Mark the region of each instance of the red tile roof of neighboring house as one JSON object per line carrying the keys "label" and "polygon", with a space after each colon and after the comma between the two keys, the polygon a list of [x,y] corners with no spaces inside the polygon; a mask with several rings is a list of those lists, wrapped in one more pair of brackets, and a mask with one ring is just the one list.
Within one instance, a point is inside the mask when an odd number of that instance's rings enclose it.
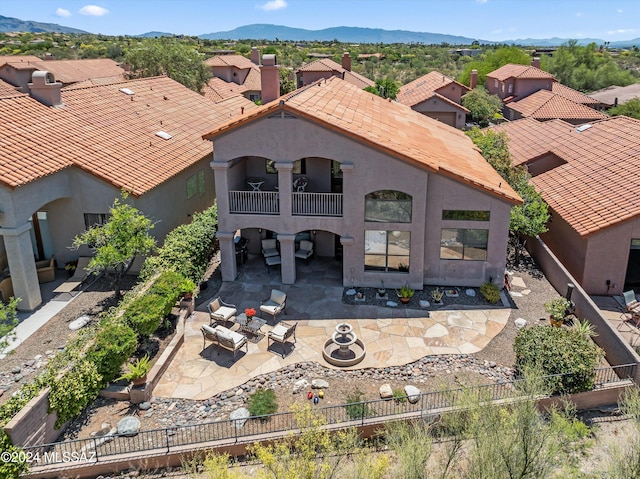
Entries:
{"label": "red tile roof of neighboring house", "polygon": [[259,67],[247,58],[241,55],[231,55],[221,55],[215,56],[205,60],[205,64],[209,66],[229,66],[241,69],[253,68],[257,68]]}
{"label": "red tile roof of neighboring house", "polygon": [[37,62],[42,60],[36,56],[30,55],[23,55],[21,56],[0,56],[0,66],[10,62],[14,63],[29,62]]}
{"label": "red tile roof of neighboring house", "polygon": [[344,69],[342,65],[328,58],[323,58],[314,61],[297,69],[294,73],[303,72],[332,72],[332,74],[336,74],[344,80],[362,89],[370,86],[374,86],[375,82],[355,72]]}
{"label": "red tile roof of neighboring house", "polygon": [[520,113],[524,117],[530,117],[540,120],[545,120],[557,118],[568,120],[580,120],[587,121],[603,119],[608,116],[584,105],[570,100],[562,96],[546,90],[540,90],[519,100],[509,102],[506,106],[510,109]]}
{"label": "red tile roof of neighboring house", "polygon": [[122,74],[117,76],[106,77],[96,78],[92,78],[82,81],[72,83],[66,86],[63,86],[62,90],[84,87],[114,83],[124,81]]}
{"label": "red tile roof of neighboring house", "polygon": [[400,87],[397,96],[397,101],[409,106],[413,106],[431,98],[435,92],[444,87],[455,84],[462,88],[463,93],[469,91],[469,88],[446,76],[436,71],[433,71],[420,77],[415,80]]}
{"label": "red tile roof of neighboring house", "polygon": [[573,89],[558,82],[553,82],[551,91],[572,101],[585,105],[596,105],[600,103],[597,99],[591,97],[583,93]]}
{"label": "red tile roof of neighboring house", "polygon": [[247,76],[244,81],[243,86],[245,86],[247,90],[252,91],[261,91],[261,73],[258,68],[254,68],[249,71]]}
{"label": "red tile roof of neighboring house", "polygon": [[27,62],[9,62],[9,65],[15,68],[34,68],[41,71],[48,71],[53,74],[56,80],[65,84],[74,83],[91,79],[96,79],[106,77],[117,77],[124,81],[124,69],[118,65],[114,60],[104,59],[61,60],[40,60]]}
{"label": "red tile roof of neighboring house", "polygon": [[537,137],[529,133],[531,121],[520,120],[509,125],[510,149],[517,143],[520,149],[532,148],[531,155],[538,156],[545,142],[547,151],[567,162],[532,178],[533,182],[551,208],[581,235],[586,236],[640,215],[640,177],[637,173],[640,169],[640,121],[622,116],[617,116],[569,129],[564,125],[556,125],[558,129],[553,137],[548,137],[550,129],[542,130]]}
{"label": "red tile roof of neighboring house", "polygon": [[500,81],[504,81],[509,78],[528,79],[550,79],[555,80],[553,75],[538,68],[529,65],[511,64],[507,64],[487,74],[487,77],[498,79]]}
{"label": "red tile roof of neighboring house", "polygon": [[337,78],[333,77],[327,80],[321,80],[282,97],[240,117],[224,124],[205,134],[203,138],[215,141],[215,137],[248,122],[270,115],[279,110],[307,119],[385,152],[389,155],[409,162],[421,168],[436,172],[492,194],[510,202],[519,203],[520,199],[513,190],[484,159],[465,134],[417,112],[408,107],[371,94]]}
{"label": "red tile roof of neighboring house", "polygon": [[233,82],[229,82],[217,77],[213,77],[209,81],[203,88],[203,94],[208,98],[216,102],[224,99],[233,97],[244,94],[247,90],[246,86],[237,84]]}
{"label": "red tile roof of neighboring house", "polygon": [[[69,90],[62,91],[63,106],[54,108],[48,107],[26,95],[9,99],[0,99],[0,150],[4,151],[0,159],[0,182],[12,189],[71,166],[75,166],[119,188],[128,188],[136,197],[152,189],[211,153],[211,144],[201,139],[201,132],[212,125],[222,123],[241,113],[240,101],[253,105],[243,98],[214,103],[167,77],[157,77]],[[157,131],[164,131],[173,137],[167,140],[156,135]],[[122,92],[123,87],[134,91],[133,96]]]}
{"label": "red tile roof of neighboring house", "polygon": [[3,80],[0,79],[0,98],[12,97],[21,95],[25,95],[25,94],[18,92],[18,90],[12,85]]}

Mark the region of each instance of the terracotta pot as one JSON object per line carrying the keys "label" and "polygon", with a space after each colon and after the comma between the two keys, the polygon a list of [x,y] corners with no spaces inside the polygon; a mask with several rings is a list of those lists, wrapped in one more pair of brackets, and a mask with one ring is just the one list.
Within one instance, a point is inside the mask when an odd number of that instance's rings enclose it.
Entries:
{"label": "terracotta pot", "polygon": [[557,320],[551,317],[550,318],[550,323],[551,325],[556,327],[560,327],[563,325],[564,321],[563,319]]}
{"label": "terracotta pot", "polygon": [[399,299],[402,304],[408,304],[410,302],[411,298],[404,297],[400,297]]}
{"label": "terracotta pot", "polygon": [[142,376],[144,377],[134,378],[132,381],[133,385],[136,386],[141,386],[146,384],[147,379],[147,375]]}

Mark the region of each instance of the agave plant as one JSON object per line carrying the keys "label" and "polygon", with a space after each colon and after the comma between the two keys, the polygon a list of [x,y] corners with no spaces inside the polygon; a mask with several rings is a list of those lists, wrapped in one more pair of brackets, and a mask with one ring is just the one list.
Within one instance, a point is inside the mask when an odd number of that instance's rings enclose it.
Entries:
{"label": "agave plant", "polygon": [[584,319],[585,320],[579,320],[573,324],[572,328],[578,333],[586,337],[594,337],[599,335],[595,332],[595,328],[588,320]]}

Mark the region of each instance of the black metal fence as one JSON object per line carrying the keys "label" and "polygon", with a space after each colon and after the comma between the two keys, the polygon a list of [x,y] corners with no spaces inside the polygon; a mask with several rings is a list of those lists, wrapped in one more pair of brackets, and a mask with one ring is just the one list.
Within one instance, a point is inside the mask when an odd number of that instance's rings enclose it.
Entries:
{"label": "black metal fence", "polygon": [[[131,457],[138,453],[153,454],[167,453],[195,444],[211,447],[252,442],[267,438],[272,439],[299,430],[300,426],[297,422],[295,413],[289,412],[245,419],[230,420],[141,431],[132,436],[116,435],[74,440],[24,448],[25,456],[31,467],[35,467],[72,462],[90,464],[123,455]],[[313,410],[322,416],[327,426],[344,427],[379,424],[396,419],[401,415],[405,417],[428,417],[443,409],[455,406],[463,395],[477,397],[484,401],[501,400],[517,397],[524,380],[515,380],[474,387],[422,393],[414,397],[391,400],[375,400],[332,406],[319,407]],[[613,367],[595,369],[595,390],[605,385],[633,379],[636,373],[637,364],[629,364]]]}

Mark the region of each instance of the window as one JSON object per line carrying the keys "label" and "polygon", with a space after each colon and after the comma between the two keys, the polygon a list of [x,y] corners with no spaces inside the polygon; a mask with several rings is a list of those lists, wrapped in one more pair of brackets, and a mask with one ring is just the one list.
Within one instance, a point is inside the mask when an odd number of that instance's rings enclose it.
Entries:
{"label": "window", "polygon": [[455,220],[478,221],[490,221],[490,211],[461,210],[443,210],[442,215],[442,220]]}
{"label": "window", "polygon": [[410,223],[412,210],[412,197],[405,193],[399,191],[387,190],[380,190],[366,195],[365,200],[365,222],[372,222]]}
{"label": "window", "polygon": [[458,229],[444,228],[441,232],[441,242],[440,259],[471,260],[483,261],[487,259],[488,230],[484,229]]}
{"label": "window", "polygon": [[[293,165],[292,174],[306,174],[306,158],[301,158],[303,159],[293,161]],[[265,166],[265,170],[267,174],[277,174],[277,170],[275,166],[275,160],[266,160]]]}
{"label": "window", "polygon": [[511,94],[513,93],[513,85],[514,84],[510,83],[508,85],[508,93]]}
{"label": "window", "polygon": [[86,229],[88,229],[96,225],[103,225],[109,221],[109,214],[91,213],[84,213],[84,218]]}
{"label": "window", "polygon": [[410,262],[410,232],[402,231],[365,230],[365,270],[376,271],[400,271],[407,272]]}
{"label": "window", "polygon": [[249,100],[253,102],[260,100],[260,96],[257,94],[250,94],[249,96]]}
{"label": "window", "polygon": [[206,191],[206,187],[205,176],[204,170],[200,170],[197,175],[198,185],[198,191],[200,196],[204,195]]}
{"label": "window", "polygon": [[497,88],[498,88],[499,84],[498,80],[496,78],[494,81],[494,87]]}
{"label": "window", "polygon": [[193,174],[195,175],[193,175],[187,179],[186,185],[187,191],[187,199],[190,199],[195,196],[198,190],[197,175]]}

